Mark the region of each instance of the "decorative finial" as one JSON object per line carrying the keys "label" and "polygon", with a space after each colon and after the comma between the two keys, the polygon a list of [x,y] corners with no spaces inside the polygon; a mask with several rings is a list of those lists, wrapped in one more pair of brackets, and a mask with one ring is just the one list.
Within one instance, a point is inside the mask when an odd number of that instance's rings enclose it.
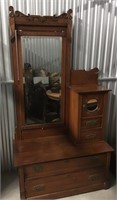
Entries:
{"label": "decorative finial", "polygon": [[13,6],[9,6],[9,8],[10,14],[9,14],[12,18],[14,15],[14,10]]}
{"label": "decorative finial", "polygon": [[72,15],[72,9],[69,9],[67,12],[69,18],[71,19],[72,18],[71,13]]}

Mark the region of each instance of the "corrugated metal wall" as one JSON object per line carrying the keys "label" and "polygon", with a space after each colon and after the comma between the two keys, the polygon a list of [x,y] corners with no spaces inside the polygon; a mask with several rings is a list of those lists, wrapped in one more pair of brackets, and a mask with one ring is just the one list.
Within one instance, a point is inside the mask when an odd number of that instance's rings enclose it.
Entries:
{"label": "corrugated metal wall", "polygon": [[1,98],[1,133],[1,139],[0,143],[1,149],[1,158],[2,170],[11,170],[13,167],[13,141],[15,125],[14,111],[13,94],[13,89],[11,84],[2,84],[1,87],[1,94],[0,92]]}
{"label": "corrugated metal wall", "polygon": [[110,97],[109,106],[109,111],[107,129],[106,138],[110,144],[115,145],[116,125],[116,108],[117,80],[117,0],[34,0],[6,0],[4,1],[0,1],[0,44],[0,59],[1,63],[0,68],[0,98],[1,132],[1,142],[2,170],[11,170],[13,167],[13,162],[12,139],[14,136],[15,118],[14,114],[13,93],[12,85],[13,81],[12,76],[9,41],[8,11],[8,7],[12,5],[15,9],[25,13],[44,15],[60,14],[67,11],[71,7],[73,11],[73,15],[72,56],[72,65],[74,69],[91,69],[95,67],[98,67],[100,71],[100,82],[112,90]]}

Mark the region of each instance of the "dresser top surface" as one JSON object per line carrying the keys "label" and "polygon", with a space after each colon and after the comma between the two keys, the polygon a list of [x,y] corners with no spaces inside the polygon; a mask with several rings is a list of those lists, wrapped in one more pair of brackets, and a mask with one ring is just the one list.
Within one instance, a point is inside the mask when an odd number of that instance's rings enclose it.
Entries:
{"label": "dresser top surface", "polygon": [[110,91],[110,90],[100,85],[87,85],[83,84],[85,85],[73,86],[68,87],[71,88],[69,89],[77,93],[86,93],[89,92],[87,93],[92,92],[90,93],[95,92],[106,92]]}
{"label": "dresser top surface", "polygon": [[72,158],[79,157],[87,156],[105,153],[110,152],[114,151],[113,150],[105,141],[101,141],[97,142],[82,144],[75,145],[71,142],[69,138],[63,135],[64,136],[57,136],[45,137],[38,139],[19,141],[15,141],[14,144],[14,162],[15,166],[21,166],[36,163],[47,162],[52,161]]}

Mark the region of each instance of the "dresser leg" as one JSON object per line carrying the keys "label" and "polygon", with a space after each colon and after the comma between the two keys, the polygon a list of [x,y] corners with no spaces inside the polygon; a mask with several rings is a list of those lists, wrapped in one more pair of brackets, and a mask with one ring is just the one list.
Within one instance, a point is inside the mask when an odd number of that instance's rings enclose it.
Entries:
{"label": "dresser leg", "polygon": [[25,200],[26,198],[25,193],[24,180],[24,174],[23,167],[20,167],[18,170],[19,174],[19,178],[20,190],[20,198],[21,200]]}
{"label": "dresser leg", "polygon": [[26,198],[25,197],[25,193],[20,192],[22,193],[20,193],[20,198],[21,200],[25,200]]}

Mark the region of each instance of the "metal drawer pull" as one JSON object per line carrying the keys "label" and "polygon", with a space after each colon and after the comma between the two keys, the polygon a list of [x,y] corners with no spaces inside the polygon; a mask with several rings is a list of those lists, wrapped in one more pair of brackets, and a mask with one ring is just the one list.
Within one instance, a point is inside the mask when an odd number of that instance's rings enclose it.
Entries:
{"label": "metal drawer pull", "polygon": [[43,191],[45,188],[44,184],[38,184],[40,185],[33,186],[33,190],[35,190],[37,192]]}
{"label": "metal drawer pull", "polygon": [[94,181],[99,179],[99,175],[90,175],[88,178],[89,180]]}
{"label": "metal drawer pull", "polygon": [[86,135],[86,137],[84,138],[89,139],[95,139],[96,138],[96,134],[89,134],[91,135]]}
{"label": "metal drawer pull", "polygon": [[39,172],[43,170],[43,165],[41,164],[37,164],[33,166],[32,167],[35,172]]}
{"label": "metal drawer pull", "polygon": [[95,126],[96,125],[98,121],[96,120],[89,120],[91,121],[86,121],[86,126]]}

